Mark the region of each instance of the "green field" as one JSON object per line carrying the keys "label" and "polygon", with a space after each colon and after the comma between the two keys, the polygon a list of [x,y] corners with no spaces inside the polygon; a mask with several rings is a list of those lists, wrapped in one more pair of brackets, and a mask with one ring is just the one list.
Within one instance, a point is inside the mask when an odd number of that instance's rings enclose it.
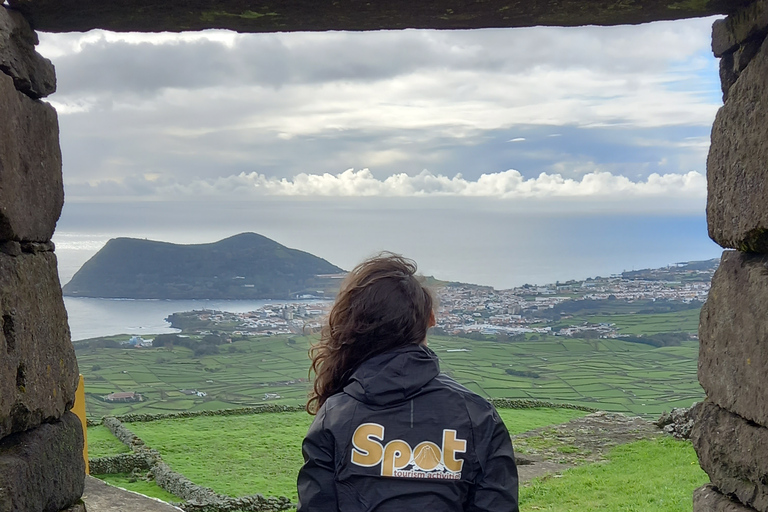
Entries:
{"label": "green field", "polygon": [[[165,461],[196,483],[233,496],[260,493],[267,495],[285,495],[296,501],[295,478],[301,463],[300,444],[312,418],[301,412],[219,417],[202,417],[127,424],[151,447],[160,450]],[[521,485],[521,511],[532,510],[585,512],[595,510],[658,512],[689,510],[692,491],[707,481],[707,476],[698,466],[696,456],[689,442],[681,442],[665,436],[651,441],[641,441],[616,447],[609,453],[607,462],[583,466],[565,471],[561,476],[546,476]],[[567,409],[498,409],[512,435],[540,427],[560,423],[586,413]],[[100,475],[109,483],[168,501],[181,501],[150,482],[137,480],[129,475]],[[88,427],[89,443],[100,446],[100,456],[125,451],[104,427]]]}
{"label": "green field", "polygon": [[[652,417],[672,407],[687,407],[704,396],[697,380],[697,344],[694,340],[675,347],[658,348],[614,339],[589,340],[539,335],[535,341],[505,343],[436,336],[430,337],[429,346],[440,356],[442,369],[470,389],[485,397],[504,397],[578,404],[605,410]],[[309,338],[276,336],[252,338],[223,346],[221,354],[197,357],[186,347],[138,349],[93,348],[77,351],[80,370],[85,375],[88,416],[94,418],[131,412],[157,413],[190,410],[211,410],[272,403],[296,405],[304,402],[308,388],[307,375]],[[98,398],[114,391],[136,391],[147,399],[142,402],[111,404]],[[683,321],[691,312],[640,316],[644,321],[668,330],[670,320]],[[507,374],[506,370],[531,372],[539,377],[520,377]],[[206,397],[181,394],[182,388],[206,392]],[[265,400],[266,393],[277,394],[280,398]],[[630,323],[622,317],[612,319]]]}
{"label": "green field", "polygon": [[699,466],[696,455],[690,443],[665,436],[651,441],[640,441],[616,447],[609,454],[609,463],[587,465],[565,471],[562,475],[540,478],[522,486],[520,492],[521,511],[572,512],[590,512],[595,510],[633,512],[687,512],[691,510],[691,497],[694,490],[707,482],[709,478]]}
{"label": "green field", "polygon": [[[234,496],[260,493],[271,496],[284,495],[296,500],[296,475],[302,463],[301,442],[312,420],[311,416],[303,412],[270,413],[236,416],[202,417],[126,424],[129,428],[152,448],[159,450],[165,462],[197,484],[211,487],[218,492]],[[582,410],[546,409],[498,409],[512,435],[543,426],[562,423],[585,414]],[[112,435],[103,427],[89,427],[88,432],[90,444],[92,437],[99,439],[100,455],[108,455],[123,452],[118,441],[108,445],[103,438]],[[119,476],[120,486],[143,492],[128,485],[127,476]]]}

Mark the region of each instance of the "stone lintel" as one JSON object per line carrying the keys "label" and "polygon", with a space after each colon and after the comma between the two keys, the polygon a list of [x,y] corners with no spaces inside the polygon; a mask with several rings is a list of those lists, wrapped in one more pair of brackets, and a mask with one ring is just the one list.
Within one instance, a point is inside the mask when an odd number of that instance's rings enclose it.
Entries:
{"label": "stone lintel", "polygon": [[606,25],[635,24],[661,20],[671,20],[731,13],[748,4],[751,0],[637,0],[626,2],[611,0],[544,0],[533,2],[510,2],[506,0],[423,0],[419,2],[408,0],[373,0],[367,3],[356,0],[278,0],[268,3],[245,0],[139,0],[113,2],[99,0],[9,0],[11,6],[23,12],[36,30],[51,32],[85,31],[98,28],[116,31],[158,32],[163,31],[190,31],[217,28],[248,32],[404,29],[408,28],[461,29],[501,27]]}

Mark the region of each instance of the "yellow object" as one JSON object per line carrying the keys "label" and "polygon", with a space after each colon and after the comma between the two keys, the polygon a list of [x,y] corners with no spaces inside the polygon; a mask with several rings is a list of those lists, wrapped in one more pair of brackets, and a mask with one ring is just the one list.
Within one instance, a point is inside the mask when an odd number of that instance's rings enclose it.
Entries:
{"label": "yellow object", "polygon": [[83,451],[83,455],[85,462],[86,474],[89,474],[88,450],[87,435],[87,424],[85,404],[84,379],[82,373],[79,377],[79,383],[76,391],[76,395],[74,405],[72,409],[72,412],[77,415],[81,422],[83,430],[84,444]]}

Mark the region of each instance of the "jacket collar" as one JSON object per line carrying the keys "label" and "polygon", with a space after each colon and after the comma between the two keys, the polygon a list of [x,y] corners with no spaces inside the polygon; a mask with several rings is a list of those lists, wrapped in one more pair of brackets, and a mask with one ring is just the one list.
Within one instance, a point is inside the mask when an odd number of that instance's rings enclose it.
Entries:
{"label": "jacket collar", "polygon": [[408,400],[439,374],[440,370],[437,355],[429,348],[420,344],[411,344],[376,356],[364,362],[352,375],[349,382],[344,388],[344,392],[363,403],[382,406],[396,403]]}

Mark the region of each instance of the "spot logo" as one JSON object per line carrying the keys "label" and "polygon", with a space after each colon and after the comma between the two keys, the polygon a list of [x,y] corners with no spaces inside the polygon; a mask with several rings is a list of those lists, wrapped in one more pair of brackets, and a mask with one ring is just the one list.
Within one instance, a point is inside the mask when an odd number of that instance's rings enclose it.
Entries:
{"label": "spot logo", "polygon": [[456,430],[444,429],[442,435],[442,447],[430,441],[423,441],[412,448],[406,441],[395,439],[383,444],[385,427],[376,423],[363,423],[354,431],[352,442],[351,463],[363,467],[373,467],[381,465],[381,475],[385,477],[438,479],[457,480],[461,478],[461,472],[464,460],[456,458],[456,454],[466,452],[466,440],[458,439]]}

